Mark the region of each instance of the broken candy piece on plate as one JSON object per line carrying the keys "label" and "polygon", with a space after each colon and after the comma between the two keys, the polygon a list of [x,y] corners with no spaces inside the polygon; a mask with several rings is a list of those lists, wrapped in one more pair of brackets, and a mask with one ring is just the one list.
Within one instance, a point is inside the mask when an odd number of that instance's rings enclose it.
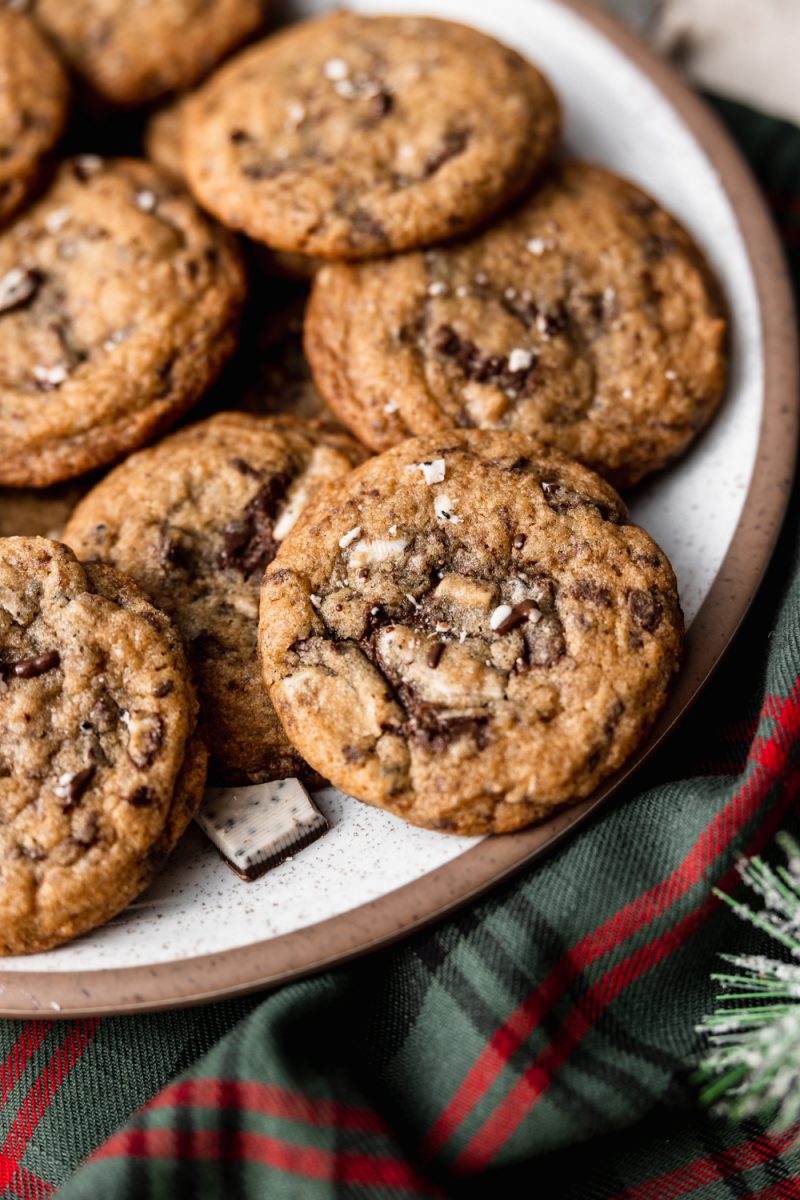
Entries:
{"label": "broken candy piece on plate", "polygon": [[216,847],[229,867],[245,881],[252,882],[325,834],[330,825],[297,779],[290,778],[253,786],[207,789],[203,806],[196,819],[199,826]]}

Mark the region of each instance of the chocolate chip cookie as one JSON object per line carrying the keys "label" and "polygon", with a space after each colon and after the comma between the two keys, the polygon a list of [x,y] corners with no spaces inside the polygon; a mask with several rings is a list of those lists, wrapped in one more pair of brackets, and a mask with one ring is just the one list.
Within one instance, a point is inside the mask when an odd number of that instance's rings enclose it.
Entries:
{"label": "chocolate chip cookie", "polygon": [[180,638],[169,620],[128,580],[105,565],[81,565],[64,545],[38,538],[0,539],[0,956],[44,951],[110,919],[146,887],[194,815],[204,787],[207,754],[195,733],[197,706]]}
{"label": "chocolate chip cookie", "polygon": [[141,160],[101,160],[86,156],[65,163],[48,193],[0,236],[0,485],[39,487],[71,478],[118,458],[166,429],[204,393],[235,347],[237,321],[246,283],[239,254],[228,234],[210,224],[179,186]]}
{"label": "chocolate chip cookie", "polygon": [[170,92],[187,88],[208,72],[226,53],[262,24],[266,0],[68,0],[30,0],[29,9],[34,19],[94,93],[114,104],[132,106],[148,103]]}
{"label": "chocolate chip cookie", "polygon": [[351,437],[291,418],[260,418],[242,413],[222,413],[134,456],[115,470],[77,507],[63,538],[82,557],[104,561],[128,573],[177,624],[186,640],[201,701],[203,734],[213,757],[212,774],[217,782],[260,782],[309,772],[283,733],[261,679],[256,650],[260,576],[307,503],[325,483],[343,477],[364,454]]}
{"label": "chocolate chip cookie", "polygon": [[330,258],[358,258],[418,247],[471,229],[518,196],[552,154],[559,128],[558,103],[539,71],[511,50],[475,30],[439,20],[413,17],[373,17],[341,12],[292,27],[247,50],[217,72],[189,102],[184,130],[184,166],[189,183],[201,203],[228,225],[274,248]]}
{"label": "chocolate chip cookie", "polygon": [[574,161],[563,164],[508,217],[473,240],[379,263],[329,266],[317,277],[308,313],[306,347],[319,388],[332,409],[371,449],[384,450],[408,436],[458,427],[501,428],[527,433],[558,447],[597,470],[618,487],[628,487],[681,454],[721,403],[726,378],[725,319],[719,289],[697,247],[677,222],[641,191],[603,169]]}
{"label": "chocolate chip cookie", "polygon": [[38,181],[43,158],[53,149],[63,130],[68,112],[69,94],[67,80],[58,60],[35,27],[25,16],[0,7],[0,222],[4,221],[22,204]]}
{"label": "chocolate chip cookie", "polygon": [[412,440],[368,462],[312,504],[285,541],[263,580],[259,640],[265,679],[288,736],[313,767],[350,794],[428,828],[469,835],[519,830],[571,800],[589,795],[642,742],[662,707],[681,655],[683,625],[673,570],[650,536],[629,522],[625,506],[609,484],[562,454],[524,435],[497,431],[454,431]]}

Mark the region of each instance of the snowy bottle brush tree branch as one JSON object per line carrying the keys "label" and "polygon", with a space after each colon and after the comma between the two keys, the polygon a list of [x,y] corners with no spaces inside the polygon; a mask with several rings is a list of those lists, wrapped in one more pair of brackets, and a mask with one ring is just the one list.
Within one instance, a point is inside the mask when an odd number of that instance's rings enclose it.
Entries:
{"label": "snowy bottle brush tree branch", "polygon": [[697,1029],[708,1036],[711,1048],[697,1075],[703,1103],[738,1120],[757,1116],[776,1130],[784,1130],[800,1118],[800,845],[786,833],[776,839],[786,855],[787,864],[773,868],[757,857],[739,865],[740,877],[764,902],[758,911],[720,892],[715,893],[741,917],[769,935],[788,952],[790,961],[763,956],[741,955],[721,956],[734,970],[711,976],[721,987],[716,1009]]}

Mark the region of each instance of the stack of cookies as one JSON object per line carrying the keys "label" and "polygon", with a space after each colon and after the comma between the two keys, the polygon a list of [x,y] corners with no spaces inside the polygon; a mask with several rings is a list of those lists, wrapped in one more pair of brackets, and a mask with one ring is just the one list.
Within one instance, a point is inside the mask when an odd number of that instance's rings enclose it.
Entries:
{"label": "stack of cookies", "polygon": [[[207,781],[212,785],[200,823],[247,879],[326,829],[304,790],[324,781],[426,828],[462,834],[511,833],[590,793],[626,760],[653,727],[681,661],[683,624],[673,569],[618,495],[684,452],[718,407],[725,387],[725,320],[720,292],[699,249],[672,216],[630,183],[559,151],[559,103],[540,70],[481,32],[434,19],[333,14],[264,36],[262,0],[85,3],[0,6],[0,735],[0,955],[44,950],[108,920],[144,888],[197,811]],[[183,95],[243,39],[257,39]]]}

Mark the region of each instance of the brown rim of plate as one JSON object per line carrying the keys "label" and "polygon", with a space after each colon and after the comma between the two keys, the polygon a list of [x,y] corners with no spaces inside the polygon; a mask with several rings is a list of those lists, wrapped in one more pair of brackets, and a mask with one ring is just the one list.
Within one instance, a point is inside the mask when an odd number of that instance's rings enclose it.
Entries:
{"label": "brown rim of plate", "polygon": [[118,969],[51,972],[0,971],[0,1017],[60,1017],[154,1011],[203,1003],[274,986],[340,964],[397,941],[470,902],[552,849],[602,807],[655,751],[699,695],[733,639],[759,588],[782,525],[794,478],[798,429],[798,351],[792,290],[782,250],[762,197],[741,155],[716,117],[674,72],[625,27],[584,0],[561,0],[626,54],[651,79],[694,134],[715,168],[740,225],[758,295],[765,374],[762,421],[752,478],[742,515],[723,563],[688,635],[686,660],[669,705],[652,736],[639,752],[591,798],[563,811],[530,831],[489,839],[448,864],[366,905],[294,932],[245,947],[169,963]]}

